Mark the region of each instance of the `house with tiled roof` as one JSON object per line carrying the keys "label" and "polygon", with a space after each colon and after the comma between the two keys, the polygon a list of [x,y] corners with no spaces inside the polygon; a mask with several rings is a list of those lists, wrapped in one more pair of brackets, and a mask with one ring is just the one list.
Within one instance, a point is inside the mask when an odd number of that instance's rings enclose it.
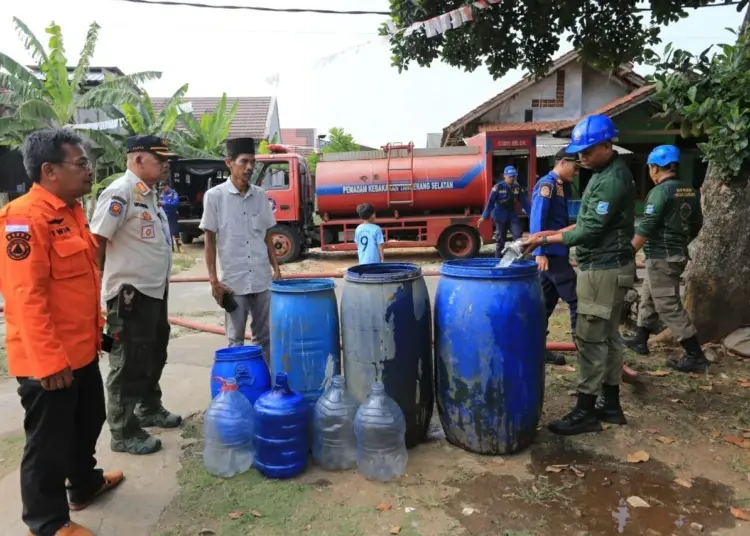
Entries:
{"label": "house with tiled roof", "polygon": [[[231,108],[235,101],[239,101],[238,111],[232,123],[229,138],[246,137],[254,138],[257,146],[262,140],[280,139],[282,138],[279,117],[278,106],[276,97],[265,96],[261,97],[235,97],[227,96],[227,108]],[[222,97],[189,97],[181,107],[183,111],[192,113],[196,118],[200,118],[204,113],[211,112],[215,109]],[[168,100],[164,98],[153,98],[154,109],[157,113]]]}
{"label": "house with tiled roof", "polygon": [[288,147],[301,156],[306,156],[313,152],[317,149],[317,129],[313,128],[281,128],[281,143]]}
{"label": "house with tiled roof", "polygon": [[[516,132],[533,131],[536,135],[536,175],[541,176],[547,173],[554,164],[553,156],[568,143],[570,133],[577,122],[587,115],[602,114],[613,118],[619,131],[615,144],[615,150],[624,157],[635,177],[638,199],[643,200],[652,186],[645,167],[647,155],[655,145],[674,144],[682,149],[681,176],[684,182],[699,187],[705,174],[705,165],[696,146],[696,140],[685,140],[680,137],[678,129],[670,128],[668,120],[653,118],[658,109],[652,100],[656,88],[634,71],[632,64],[624,64],[610,72],[603,72],[581,62],[579,54],[573,51],[565,54],[554,60],[546,75],[538,80],[528,76],[465,114],[445,128],[442,135],[442,145],[462,145],[464,139],[481,132]],[[591,172],[582,169],[576,182],[576,188],[581,194],[587,185]],[[493,154],[493,158],[510,160],[514,157]],[[523,167],[523,157],[516,156],[514,163]]]}

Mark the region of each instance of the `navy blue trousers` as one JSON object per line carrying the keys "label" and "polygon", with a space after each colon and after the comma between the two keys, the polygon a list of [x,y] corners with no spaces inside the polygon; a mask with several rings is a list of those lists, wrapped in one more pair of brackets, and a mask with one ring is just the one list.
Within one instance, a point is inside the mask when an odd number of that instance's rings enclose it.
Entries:
{"label": "navy blue trousers", "polygon": [[577,275],[574,269],[571,265],[568,257],[558,256],[548,256],[549,268],[547,272],[540,272],[540,276],[546,308],[547,320],[552,314],[560,298],[568,304],[570,311],[571,337],[575,335],[577,312],[577,294],[576,289]]}
{"label": "navy blue trousers", "polygon": [[496,251],[495,256],[499,259],[502,255],[502,251],[506,242],[506,236],[509,226],[514,241],[520,239],[523,233],[523,229],[519,220],[517,217],[513,218],[509,217],[503,220],[495,220],[496,242]]}

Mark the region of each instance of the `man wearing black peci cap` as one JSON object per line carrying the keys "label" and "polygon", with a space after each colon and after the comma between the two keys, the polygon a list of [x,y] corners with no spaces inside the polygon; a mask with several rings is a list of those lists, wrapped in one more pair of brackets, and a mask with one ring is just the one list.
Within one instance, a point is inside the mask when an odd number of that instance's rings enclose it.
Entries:
{"label": "man wearing black peci cap", "polygon": [[112,435],[111,446],[113,451],[140,455],[153,453],[161,449],[161,441],[142,428],[149,427],[175,428],[181,424],[181,417],[166,410],[162,404],[162,394],[159,383],[166,360],[170,329],[167,317],[168,280],[171,269],[171,238],[166,215],[160,206],[156,184],[167,177],[169,159],[178,156],[170,151],[166,141],[156,136],[134,136],[127,139],[127,172],[101,193],[91,224],[91,230],[98,240],[98,266],[103,269],[102,285],[107,307],[108,330],[114,341],[109,358],[110,371],[106,383],[108,391],[108,421]]}
{"label": "man wearing black peci cap", "polygon": [[[270,334],[269,317],[271,296],[270,287],[272,280],[282,278],[270,233],[276,222],[268,197],[263,189],[250,183],[255,165],[255,141],[251,138],[228,139],[226,146],[227,153],[226,164],[231,174],[230,179],[208,190],[204,197],[204,208],[200,227],[205,233],[205,257],[214,299],[226,310],[226,330],[229,346],[243,346],[248,315],[251,320],[252,343],[262,345],[266,361],[270,363]],[[221,277],[217,273],[217,252],[221,266]]]}

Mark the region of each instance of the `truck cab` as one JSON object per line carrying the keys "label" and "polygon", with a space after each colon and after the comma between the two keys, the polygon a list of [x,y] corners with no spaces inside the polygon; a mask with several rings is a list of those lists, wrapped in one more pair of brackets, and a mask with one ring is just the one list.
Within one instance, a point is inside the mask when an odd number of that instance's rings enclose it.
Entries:
{"label": "truck cab", "polygon": [[[304,158],[296,154],[286,152],[283,147],[271,145],[276,152],[270,154],[256,155],[256,164],[251,183],[263,188],[267,193],[277,224],[273,229],[273,241],[278,260],[282,263],[294,260],[313,245],[314,217],[314,182]],[[183,159],[174,161],[171,165],[169,180],[180,199],[178,218],[181,240],[188,245],[203,233],[199,227],[203,211],[203,197],[208,189],[227,180],[230,174],[223,159]]]}

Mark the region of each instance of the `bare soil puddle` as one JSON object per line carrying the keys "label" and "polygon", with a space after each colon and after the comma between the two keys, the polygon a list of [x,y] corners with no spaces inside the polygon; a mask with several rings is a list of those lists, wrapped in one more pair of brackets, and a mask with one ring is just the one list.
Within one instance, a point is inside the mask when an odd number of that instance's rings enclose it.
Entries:
{"label": "bare soil puddle", "polygon": [[570,449],[563,438],[554,442],[532,447],[529,479],[520,481],[514,477],[486,473],[470,481],[451,484],[461,490],[449,502],[449,514],[456,517],[470,535],[496,534],[500,531],[516,531],[520,534],[590,536],[606,535],[647,536],[665,535],[710,534],[715,530],[734,527],[735,522],[729,510],[733,492],[728,486],[700,478],[678,483],[672,470],[663,463],[652,459],[644,463],[630,464],[608,456]]}

